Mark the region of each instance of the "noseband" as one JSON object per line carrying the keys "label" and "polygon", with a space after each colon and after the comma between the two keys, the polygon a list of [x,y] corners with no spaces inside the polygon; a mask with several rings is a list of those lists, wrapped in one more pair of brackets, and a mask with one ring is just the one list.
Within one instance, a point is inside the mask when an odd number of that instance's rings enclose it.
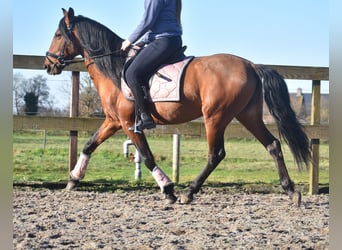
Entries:
{"label": "noseband", "polygon": [[[66,66],[67,64],[64,55],[64,51],[66,47],[67,43],[65,40],[64,43],[61,49],[60,54],[61,55],[57,55],[48,51],[46,53],[46,59],[55,67],[61,67],[61,68]],[[57,61],[57,63],[52,61],[49,57],[55,58]]]}

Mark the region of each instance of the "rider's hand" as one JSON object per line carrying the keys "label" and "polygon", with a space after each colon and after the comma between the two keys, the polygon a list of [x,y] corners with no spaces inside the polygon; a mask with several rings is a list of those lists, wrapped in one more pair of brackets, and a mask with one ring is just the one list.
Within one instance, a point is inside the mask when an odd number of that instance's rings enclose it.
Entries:
{"label": "rider's hand", "polygon": [[122,42],[121,50],[125,51],[129,46],[130,48],[131,42],[130,41],[126,39],[126,40]]}

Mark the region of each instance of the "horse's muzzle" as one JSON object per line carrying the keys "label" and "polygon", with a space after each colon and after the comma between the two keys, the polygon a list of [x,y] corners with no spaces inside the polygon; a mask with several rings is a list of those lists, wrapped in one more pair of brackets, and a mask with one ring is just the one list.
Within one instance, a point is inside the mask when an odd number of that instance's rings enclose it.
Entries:
{"label": "horse's muzzle", "polygon": [[62,71],[64,67],[64,65],[62,65],[57,62],[55,63],[50,60],[46,59],[46,60],[44,64],[44,69],[46,69],[47,73],[50,75],[54,75],[61,74]]}

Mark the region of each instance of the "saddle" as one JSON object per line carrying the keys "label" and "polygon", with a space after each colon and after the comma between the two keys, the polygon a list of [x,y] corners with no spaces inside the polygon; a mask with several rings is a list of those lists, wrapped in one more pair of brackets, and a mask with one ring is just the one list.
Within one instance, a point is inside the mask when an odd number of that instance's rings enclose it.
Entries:
{"label": "saddle", "polygon": [[[183,73],[186,67],[191,61],[195,57],[191,56],[186,57],[184,53],[187,47],[185,45],[175,53],[173,55],[169,60],[169,63],[158,68],[156,72],[151,76],[147,86],[146,86],[148,90],[146,94],[150,102],[173,101],[180,101],[180,86],[182,79]],[[128,53],[128,57],[124,66],[122,74],[121,85],[121,89],[125,97],[130,100],[134,102],[134,97],[124,78],[126,69],[127,69],[134,59],[136,55],[140,52],[141,48],[137,46],[133,46]]]}

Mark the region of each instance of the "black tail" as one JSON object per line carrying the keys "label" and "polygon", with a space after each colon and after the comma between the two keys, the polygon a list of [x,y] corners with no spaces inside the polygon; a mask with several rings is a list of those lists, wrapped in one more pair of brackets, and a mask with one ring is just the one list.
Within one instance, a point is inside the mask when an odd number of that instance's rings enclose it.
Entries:
{"label": "black tail", "polygon": [[303,163],[307,166],[311,159],[311,152],[308,138],[303,127],[299,122],[290,104],[289,92],[286,84],[283,78],[276,70],[260,65],[256,65],[255,68],[256,72],[263,84],[264,99],[271,113],[275,120],[278,128],[280,137],[284,139],[284,140],[290,148],[299,169],[302,169]]}

